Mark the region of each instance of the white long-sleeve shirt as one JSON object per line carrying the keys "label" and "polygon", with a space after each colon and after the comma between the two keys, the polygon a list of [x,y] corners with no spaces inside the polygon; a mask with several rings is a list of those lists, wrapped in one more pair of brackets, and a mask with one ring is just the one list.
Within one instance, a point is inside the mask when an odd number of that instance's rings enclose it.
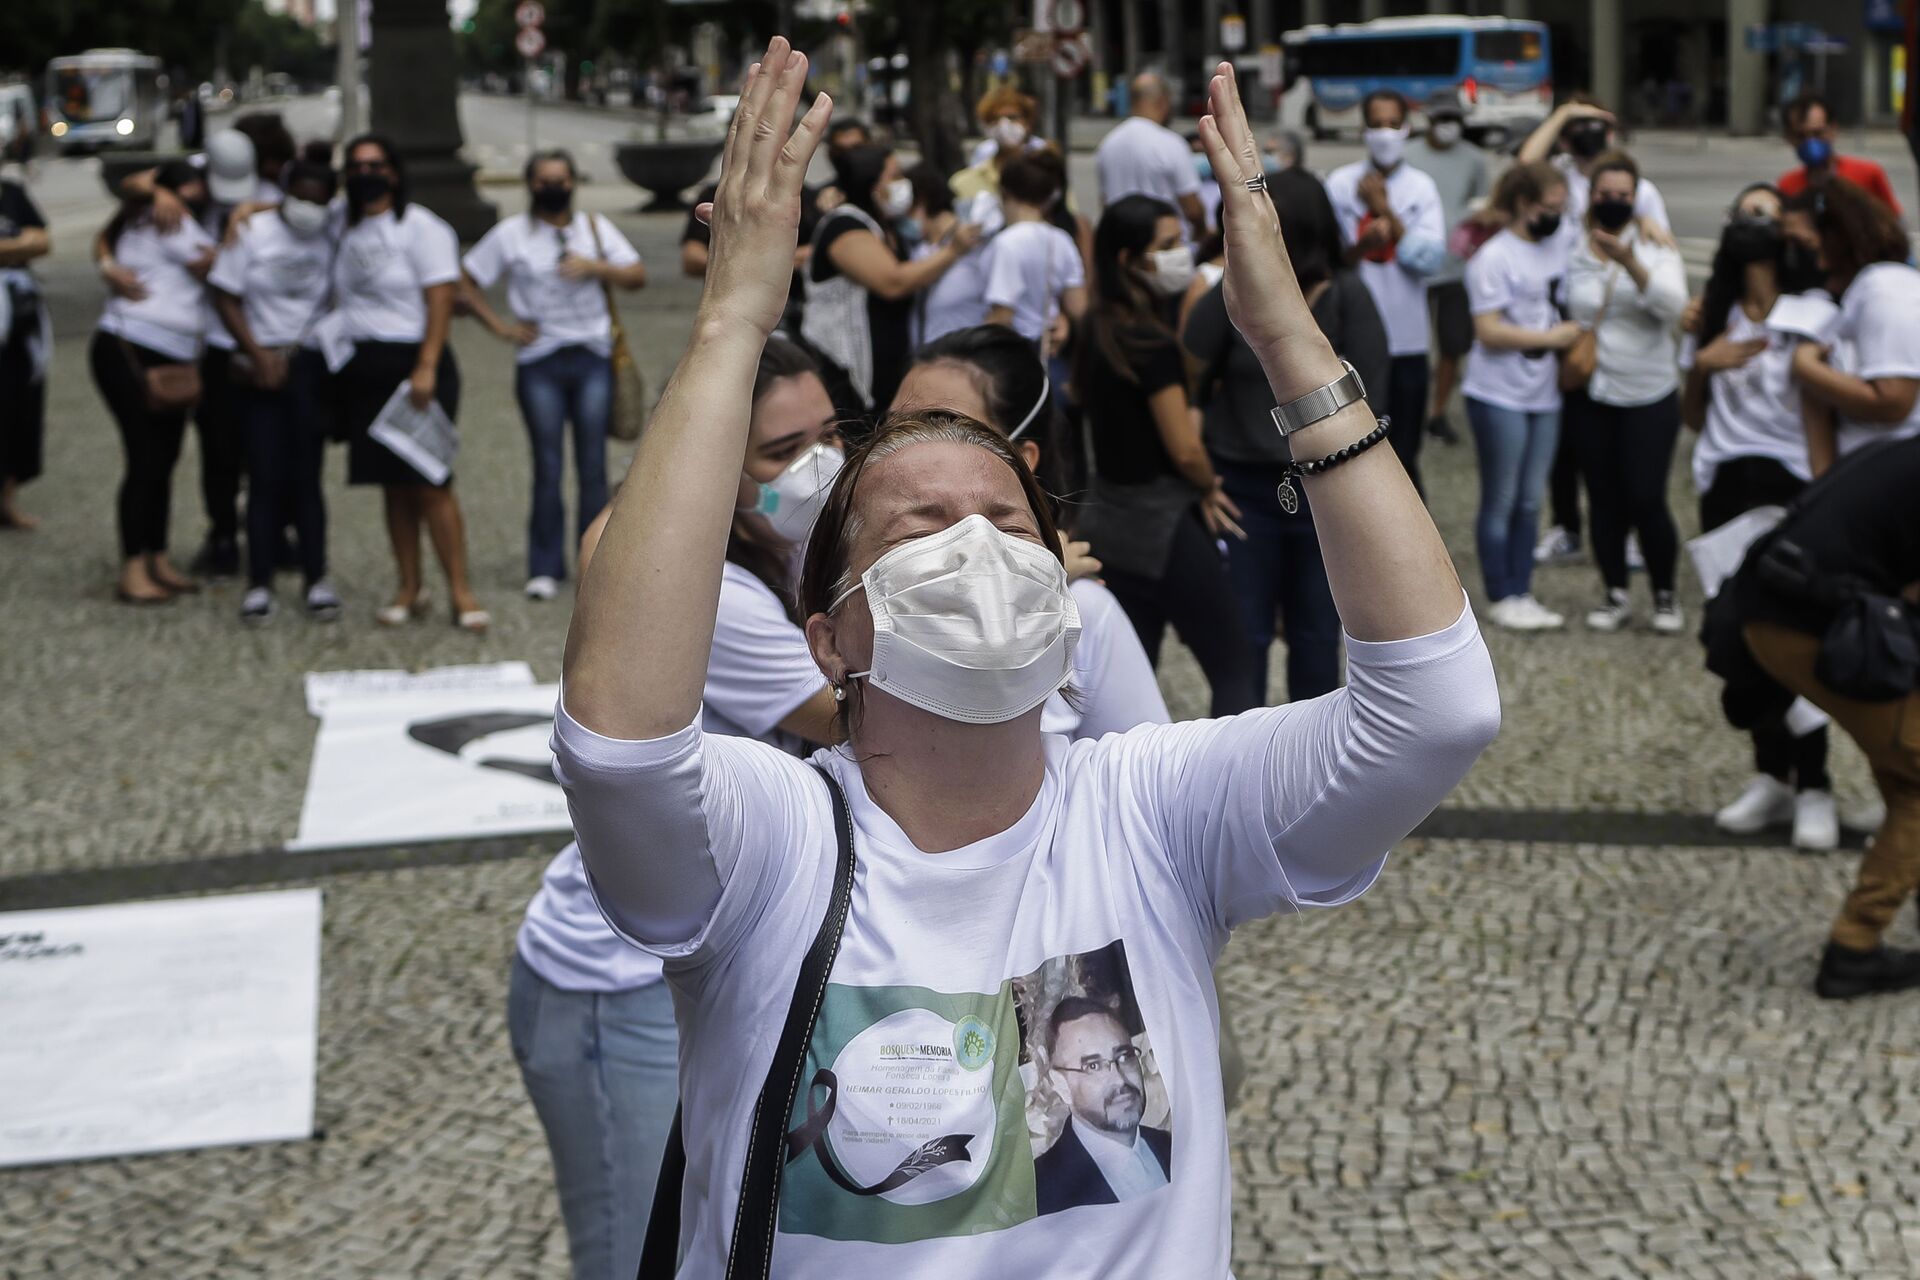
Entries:
{"label": "white long-sleeve shirt", "polygon": [[[1688,300],[1684,266],[1678,251],[1646,241],[1631,227],[1621,234],[1649,273],[1645,289],[1638,289],[1625,267],[1594,254],[1588,237],[1582,234],[1569,253],[1563,300],[1570,318],[1590,328],[1604,301],[1607,309],[1597,328],[1597,361],[1587,392],[1595,402],[1622,407],[1649,404],[1675,391],[1678,385],[1678,322]],[[1610,280],[1612,284],[1611,302],[1606,302]]]}
{"label": "white long-sleeve shirt", "polygon": [[[785,1120],[800,1155],[786,1165],[774,1255],[783,1277],[1049,1275],[1069,1256],[1076,1272],[1111,1277],[1226,1277],[1230,1253],[1229,1180],[1211,966],[1233,926],[1274,913],[1344,903],[1370,886],[1389,852],[1456,784],[1498,728],[1498,698],[1490,662],[1470,611],[1452,625],[1432,635],[1389,643],[1349,642],[1351,685],[1326,697],[1216,720],[1145,726],[1093,740],[1046,736],[1044,777],[1032,807],[1006,830],[956,850],[924,854],[868,795],[856,758],[839,750],[814,755],[846,791],[857,856],[851,907],[801,1085]],[[576,723],[561,706],[555,717],[556,773],[567,790],[582,853],[608,917],[665,960],[680,1020],[686,1148],[681,1277],[723,1273],[751,1120],[802,958],[827,908],[836,858],[830,794],[807,764],[762,743],[686,729],[653,742],[609,740]],[[1046,1069],[1051,1010],[1069,994],[1104,1004],[1140,1051],[1139,1064],[1102,1081],[1101,1105],[1136,1108],[1172,1138],[1168,1183],[1116,1204],[1049,1186],[1058,1213],[1038,1222],[1033,1112],[1060,1114],[1059,1074]]]}

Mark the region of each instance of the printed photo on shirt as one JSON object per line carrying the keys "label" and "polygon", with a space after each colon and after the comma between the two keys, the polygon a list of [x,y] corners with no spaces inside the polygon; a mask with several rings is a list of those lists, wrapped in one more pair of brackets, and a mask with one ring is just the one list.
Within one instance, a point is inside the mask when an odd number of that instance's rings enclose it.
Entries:
{"label": "printed photo on shirt", "polygon": [[1036,1212],[1045,1215],[1087,1205],[1111,1204],[1148,1194],[1168,1184],[1172,1175],[1171,1115],[1166,1086],[1155,1065],[1153,1050],[1136,1002],[1123,942],[1117,940],[1099,950],[1054,958],[1013,983],[1021,1027],[1021,1077],[1026,1093],[1026,1122],[1034,1155]]}

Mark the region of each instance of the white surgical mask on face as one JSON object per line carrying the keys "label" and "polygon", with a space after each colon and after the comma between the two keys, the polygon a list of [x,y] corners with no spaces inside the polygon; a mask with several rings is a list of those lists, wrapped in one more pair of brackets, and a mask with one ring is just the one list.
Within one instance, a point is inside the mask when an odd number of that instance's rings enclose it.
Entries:
{"label": "white surgical mask on face", "polygon": [[316,234],[325,227],[329,213],[324,205],[287,196],[282,202],[280,209],[281,218],[294,234],[303,238]]}
{"label": "white surgical mask on face", "polygon": [[1462,136],[1462,126],[1458,121],[1445,120],[1436,122],[1431,126],[1431,139],[1437,146],[1448,147],[1458,143]]}
{"label": "white surgical mask on face", "polygon": [[1021,147],[1028,139],[1028,129],[1025,123],[1017,118],[1004,117],[993,122],[988,129],[989,136],[1003,148],[1010,150]]}
{"label": "white surgical mask on face", "polygon": [[1081,627],[1080,616],[1060,561],[1039,544],[1005,534],[983,516],[971,515],[941,532],[902,543],[877,559],[855,586],[833,603],[829,613],[864,588],[875,631],[870,670],[847,675],[930,713],[968,724],[1004,723],[1037,707],[1069,680]]}
{"label": "white surgical mask on face", "polygon": [[823,442],[817,442],[796,456],[774,480],[760,484],[756,511],[767,519],[776,534],[796,546],[804,546],[831,484],[845,463],[842,449]]}
{"label": "white surgical mask on face", "polygon": [[1370,158],[1376,167],[1384,170],[1391,169],[1401,161],[1409,134],[1408,128],[1404,125],[1398,128],[1369,128],[1364,131],[1363,140]]}
{"label": "white surgical mask on face", "polygon": [[913,206],[914,195],[911,181],[904,176],[891,181],[884,187],[880,203],[881,211],[892,217],[900,217],[906,215]]}
{"label": "white surgical mask on face", "polygon": [[1183,245],[1167,249],[1152,251],[1148,254],[1149,266],[1148,279],[1155,291],[1165,296],[1180,295],[1187,287],[1196,273],[1192,251]]}

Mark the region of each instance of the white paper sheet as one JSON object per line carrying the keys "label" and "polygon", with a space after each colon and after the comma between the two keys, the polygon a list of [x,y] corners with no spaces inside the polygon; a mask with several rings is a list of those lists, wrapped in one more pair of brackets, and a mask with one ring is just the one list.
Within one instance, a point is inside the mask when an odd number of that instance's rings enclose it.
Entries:
{"label": "white paper sheet", "polygon": [[1771,331],[1803,337],[1824,344],[1830,343],[1839,317],[1839,308],[1828,298],[1809,294],[1781,294],[1766,318],[1766,327]]}
{"label": "white paper sheet", "polygon": [[558,685],[495,689],[407,690],[330,701],[320,721],[297,837],[286,846],[291,851],[567,831],[571,824],[563,792],[552,779],[550,741]]}
{"label": "white paper sheet", "polygon": [[208,1146],[307,1138],[313,1131],[321,906],[320,891],[308,889],[0,915],[0,1167]]}
{"label": "white paper sheet", "polygon": [[424,409],[415,407],[410,398],[410,382],[402,381],[369,428],[369,436],[389,449],[412,467],[431,485],[443,485],[451,474],[451,467],[458,450],[458,435],[453,423],[437,400],[430,400]]}
{"label": "white paper sheet", "polygon": [[345,312],[331,311],[314,324],[311,335],[319,348],[329,372],[338,373],[352,358],[355,353],[356,345],[348,333]]}
{"label": "white paper sheet", "polygon": [[1706,598],[1710,599],[1717,595],[1725,581],[1737,571],[1754,542],[1778,524],[1785,514],[1785,508],[1776,505],[1756,508],[1744,513],[1716,529],[1688,541],[1686,548],[1700,578]]}
{"label": "white paper sheet", "polygon": [[533,686],[535,673],[526,661],[515,660],[493,663],[447,666],[411,672],[400,669],[345,670],[307,673],[304,686],[309,714],[320,717],[334,700],[380,696],[388,693],[439,690],[462,690],[475,691]]}

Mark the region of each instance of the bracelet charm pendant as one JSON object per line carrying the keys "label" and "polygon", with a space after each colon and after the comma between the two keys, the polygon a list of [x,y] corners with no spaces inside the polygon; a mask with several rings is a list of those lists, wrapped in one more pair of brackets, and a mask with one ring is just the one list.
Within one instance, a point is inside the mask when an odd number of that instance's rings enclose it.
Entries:
{"label": "bracelet charm pendant", "polygon": [[1283,512],[1289,516],[1297,514],[1300,505],[1298,495],[1293,487],[1291,471],[1281,481],[1276,492],[1278,502]]}

